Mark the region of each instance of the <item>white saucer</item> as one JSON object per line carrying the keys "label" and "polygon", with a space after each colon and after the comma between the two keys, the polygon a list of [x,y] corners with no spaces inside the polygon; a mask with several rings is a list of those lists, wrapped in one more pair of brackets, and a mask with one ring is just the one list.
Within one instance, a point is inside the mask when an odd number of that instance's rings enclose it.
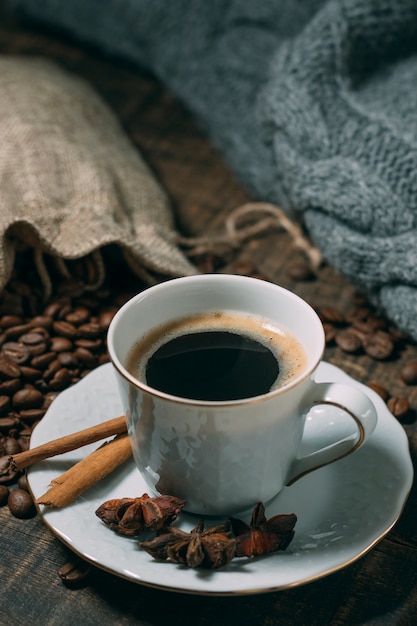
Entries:
{"label": "white saucer", "polygon": [[[138,540],[119,536],[102,524],[95,514],[97,507],[107,499],[141,495],[147,490],[140,474],[131,460],[84,494],[73,505],[61,510],[41,510],[42,518],[60,540],[86,560],[107,571],[135,582],[166,590],[209,595],[235,595],[274,591],[310,582],[336,571],[359,558],[377,543],[393,526],[401,513],[412,484],[413,472],[406,435],[402,427],[387,409],[383,401],[371,390],[352,379],[333,365],[322,363],[315,378],[321,381],[350,382],[365,391],[374,402],[378,413],[378,426],[365,445],[349,457],[316,471],[283,490],[266,508],[267,517],[280,513],[296,513],[298,519],[293,540],[287,550],[256,559],[236,559],[226,568],[214,572],[190,569],[167,562],[157,562],[141,549]],[[31,447],[122,414],[112,365],[107,364],[98,368],[77,384],[59,395],[32,434]],[[33,494],[36,498],[45,493],[51,480],[99,445],[92,445],[40,463],[29,470],[29,483]],[[181,528],[190,530],[198,523],[195,517],[183,514],[178,521]]]}

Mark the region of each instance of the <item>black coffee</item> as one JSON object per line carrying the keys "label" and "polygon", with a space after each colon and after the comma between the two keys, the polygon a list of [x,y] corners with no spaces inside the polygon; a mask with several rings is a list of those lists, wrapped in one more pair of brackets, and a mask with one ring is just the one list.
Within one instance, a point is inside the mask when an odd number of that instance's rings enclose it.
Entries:
{"label": "black coffee", "polygon": [[227,331],[203,331],[176,336],[160,347],[150,356],[146,368],[146,383],[156,389],[173,395],[192,399],[210,401],[222,401],[237,400],[260,395],[269,392],[279,374],[279,367],[276,357],[267,347],[254,339],[247,336]]}
{"label": "black coffee", "polygon": [[299,376],[306,369],[306,354],[296,338],[270,320],[252,315],[229,311],[213,311],[172,320],[157,326],[137,340],[127,355],[126,368],[137,379],[160,391],[180,397],[204,401],[221,401],[236,400],[258,396],[280,388]]}

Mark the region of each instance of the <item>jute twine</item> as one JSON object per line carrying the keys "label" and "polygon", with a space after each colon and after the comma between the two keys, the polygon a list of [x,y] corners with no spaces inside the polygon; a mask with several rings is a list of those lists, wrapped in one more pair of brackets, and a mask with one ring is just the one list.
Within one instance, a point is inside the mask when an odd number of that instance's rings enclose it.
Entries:
{"label": "jute twine", "polygon": [[[202,237],[192,237],[178,236],[177,241],[178,245],[184,249],[186,255],[191,258],[207,254],[226,254],[230,251],[236,251],[251,240],[274,231],[284,231],[290,235],[294,249],[300,251],[306,259],[313,270],[317,270],[322,262],[322,256],[320,252],[304,235],[300,226],[288,218],[284,211],[277,206],[270,203],[260,202],[249,202],[234,209],[224,222],[224,232]],[[86,291],[93,291],[101,286],[106,276],[105,264],[100,250],[95,250],[86,259],[93,268],[91,282],[85,282],[82,287]],[[41,248],[34,248],[34,260],[43,288],[45,299],[52,294],[52,283]],[[64,278],[71,279],[73,277],[66,261],[59,257],[53,257],[52,261],[56,272]],[[148,273],[143,278],[147,284],[153,284],[158,281],[155,277]]]}
{"label": "jute twine", "polygon": [[300,226],[289,218],[282,209],[273,204],[265,202],[249,202],[234,209],[225,221],[225,232],[203,237],[179,237],[178,242],[185,250],[188,257],[195,257],[209,253],[224,254],[231,250],[239,249],[245,242],[276,230],[284,231],[289,234],[292,240],[292,245],[304,255],[313,270],[317,270],[322,262],[322,256],[320,252],[304,235]]}

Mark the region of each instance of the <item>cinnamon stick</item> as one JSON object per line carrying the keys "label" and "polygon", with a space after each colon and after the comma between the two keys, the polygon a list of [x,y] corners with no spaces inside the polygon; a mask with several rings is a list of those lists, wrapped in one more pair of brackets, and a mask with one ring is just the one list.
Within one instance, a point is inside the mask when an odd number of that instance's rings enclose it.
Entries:
{"label": "cinnamon stick", "polygon": [[11,468],[15,471],[29,467],[35,463],[60,454],[70,451],[111,436],[125,433],[127,429],[124,415],[93,426],[51,441],[31,449],[10,456]]}
{"label": "cinnamon stick", "polygon": [[110,473],[129,458],[132,452],[129,436],[126,434],[115,437],[112,441],[104,444],[96,450],[73,466],[63,474],[55,479],[51,482],[52,486],[45,494],[36,499],[36,503],[52,507],[62,508],[70,504],[85,491]]}

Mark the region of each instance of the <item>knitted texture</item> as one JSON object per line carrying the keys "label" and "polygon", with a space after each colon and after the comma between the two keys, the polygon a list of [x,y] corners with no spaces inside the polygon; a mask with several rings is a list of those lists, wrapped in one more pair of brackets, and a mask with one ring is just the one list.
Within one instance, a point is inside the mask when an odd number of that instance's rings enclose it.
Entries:
{"label": "knitted texture", "polygon": [[257,198],[278,203],[292,216],[302,219],[316,245],[336,268],[367,290],[369,294],[399,326],[417,338],[417,233],[416,226],[417,194],[417,3],[413,0],[258,0],[177,0],[173,3],[162,0],[119,0],[117,6],[97,0],[64,2],[58,0],[13,0],[14,8],[150,69],[187,103],[232,167]]}

